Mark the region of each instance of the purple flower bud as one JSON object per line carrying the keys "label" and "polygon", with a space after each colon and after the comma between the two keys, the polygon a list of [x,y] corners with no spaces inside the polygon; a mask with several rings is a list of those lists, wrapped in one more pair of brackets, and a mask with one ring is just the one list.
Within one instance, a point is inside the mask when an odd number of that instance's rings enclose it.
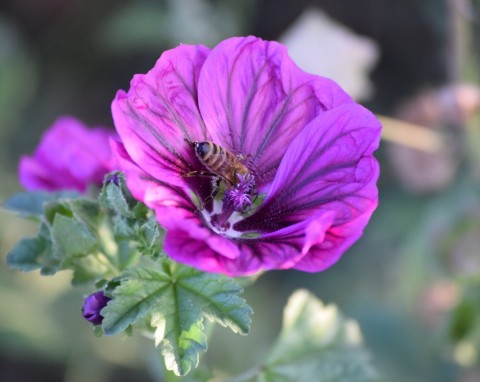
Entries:
{"label": "purple flower bud", "polygon": [[111,184],[112,183],[118,186],[120,185],[120,181],[119,174],[117,173],[113,173],[109,175],[108,174],[107,180],[106,178],[107,183]]}
{"label": "purple flower bud", "polygon": [[102,323],[103,317],[100,312],[107,304],[111,299],[105,295],[103,291],[98,291],[85,298],[84,302],[83,311],[83,317],[88,321],[95,325],[99,325]]}

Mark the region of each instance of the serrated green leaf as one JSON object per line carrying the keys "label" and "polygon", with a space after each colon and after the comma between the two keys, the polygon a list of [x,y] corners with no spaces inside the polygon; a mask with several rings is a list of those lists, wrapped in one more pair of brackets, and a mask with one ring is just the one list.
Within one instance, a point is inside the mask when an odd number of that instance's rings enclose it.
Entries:
{"label": "serrated green leaf", "polygon": [[69,200],[68,203],[73,213],[76,218],[83,221],[88,225],[90,229],[95,230],[99,227],[102,222],[103,214],[97,201],[92,200],[84,198],[78,198],[80,199]]}
{"label": "serrated green leaf", "polygon": [[160,346],[161,353],[164,358],[167,370],[173,371],[176,375],[183,376],[190,372],[193,368],[197,367],[199,360],[199,353],[207,350],[207,339],[204,333],[203,323],[201,318],[191,325],[190,329],[183,329],[182,321],[177,325],[172,325],[168,318],[177,318],[178,312],[171,311],[164,314],[156,314],[152,315],[151,325],[156,328],[155,334],[156,340],[156,347]]}
{"label": "serrated green leaf", "polygon": [[17,244],[7,255],[7,263],[10,268],[22,271],[31,271],[40,268],[41,275],[52,275],[60,270],[60,260],[54,253],[50,239],[49,228],[44,224],[42,223],[38,236],[34,238],[25,238],[20,240]]}
{"label": "serrated green leaf", "polygon": [[159,305],[163,297],[165,292],[170,286],[170,278],[167,274],[163,274],[153,269],[138,268],[132,269],[127,273],[123,282],[114,290],[113,297],[114,297],[102,311],[103,320],[102,325],[105,334],[112,335],[124,330],[141,318],[145,316],[156,308],[160,309]]}
{"label": "serrated green leaf", "polygon": [[135,219],[141,219],[143,220],[147,218],[150,213],[150,211],[146,205],[138,202],[139,203],[136,203],[132,210],[133,214]]}
{"label": "serrated green leaf", "polygon": [[252,309],[238,295],[244,291],[233,279],[220,275],[204,273],[179,264],[167,263],[163,267],[137,268],[129,271],[119,287],[114,290],[112,299],[102,311],[104,319],[102,325],[105,334],[114,334],[126,329],[140,319],[150,315],[151,326],[155,328],[155,340],[165,358],[167,368],[178,375],[184,375],[198,364],[199,351],[206,351],[206,341],[203,324],[204,317],[228,327],[235,332],[248,333]]}
{"label": "serrated green leaf", "polygon": [[22,238],[7,255],[7,263],[10,268],[23,271],[31,271],[40,268],[42,264],[41,259],[44,255],[47,249],[47,242],[41,238],[36,237],[36,238]]}
{"label": "serrated green leaf", "polygon": [[218,377],[215,379],[213,370],[203,363],[200,363],[197,368],[193,370],[186,376],[180,377],[176,376],[173,372],[167,370],[163,370],[163,380],[166,382],[182,381],[185,382],[196,382],[219,381]]}
{"label": "serrated green leaf", "polygon": [[119,215],[113,217],[113,224],[114,234],[116,238],[121,240],[124,239],[129,239],[136,238],[136,231],[134,227],[135,222],[133,222],[129,219],[123,216]]}
{"label": "serrated green leaf", "polygon": [[185,309],[195,309],[199,311],[203,311],[205,316],[211,321],[219,323],[223,326],[229,327],[234,333],[247,334],[250,328],[252,310],[239,295],[243,293],[243,288],[233,279],[222,275],[202,272],[185,266],[176,266],[173,275],[181,287],[178,292],[180,301],[185,304]]}
{"label": "serrated green leaf", "polygon": [[61,258],[67,258],[73,256],[87,255],[93,252],[97,246],[97,239],[88,228],[86,224],[74,218],[65,216],[61,214],[56,214],[54,218],[51,230],[51,235],[53,246]]}
{"label": "serrated green leaf", "polygon": [[164,230],[160,228],[156,220],[155,216],[151,216],[151,217],[139,226],[137,234],[137,240],[139,243],[138,250],[144,254],[152,257],[153,258],[158,258],[164,254],[163,247],[164,234],[165,234]]}
{"label": "serrated green leaf", "polygon": [[366,382],[379,381],[379,377],[371,365],[368,353],[363,349],[360,331],[356,322],[344,318],[333,305],[326,306],[307,291],[301,290],[294,293],[291,297],[284,313],[283,329],[266,362],[262,367],[256,380],[278,382],[328,381],[333,382]]}
{"label": "serrated green leaf", "polygon": [[42,216],[45,203],[54,201],[63,198],[74,198],[78,197],[78,193],[66,191],[58,192],[49,192],[38,191],[34,192],[21,192],[16,194],[5,200],[2,206],[5,209],[14,212],[23,217]]}
{"label": "serrated green leaf", "polygon": [[70,218],[74,217],[73,212],[68,204],[64,201],[53,201],[44,203],[44,216],[46,220],[49,225],[53,225],[56,215],[62,215]]}
{"label": "serrated green leaf", "polygon": [[142,224],[140,228],[140,232],[145,246],[148,248],[155,246],[157,240],[160,236],[160,228],[154,216]]}

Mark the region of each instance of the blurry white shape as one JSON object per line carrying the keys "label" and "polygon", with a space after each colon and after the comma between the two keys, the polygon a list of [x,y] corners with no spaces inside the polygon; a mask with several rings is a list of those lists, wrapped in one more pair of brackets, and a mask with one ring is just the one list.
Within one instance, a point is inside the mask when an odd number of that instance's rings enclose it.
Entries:
{"label": "blurry white shape", "polygon": [[238,33],[238,21],[234,14],[228,6],[223,6],[221,2],[215,5],[205,0],[169,0],[169,17],[167,21],[170,25],[168,29],[173,41],[190,44],[204,44],[210,46],[217,44],[223,36],[234,35]]}
{"label": "blurry white shape", "polygon": [[319,9],[309,8],[284,32],[279,40],[288,47],[289,54],[300,68],[310,73],[333,79],[338,83],[354,98],[358,100],[365,100],[372,94],[372,85],[369,79],[369,72],[373,69],[379,58],[379,47],[372,39],[357,35],[345,26],[335,21]]}

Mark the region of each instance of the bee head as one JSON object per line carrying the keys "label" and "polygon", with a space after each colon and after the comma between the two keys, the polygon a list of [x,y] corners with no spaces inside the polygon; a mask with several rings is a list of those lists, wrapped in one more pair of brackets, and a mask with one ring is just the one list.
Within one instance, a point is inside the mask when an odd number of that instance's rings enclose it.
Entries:
{"label": "bee head", "polygon": [[195,142],[195,150],[199,156],[204,156],[210,152],[211,150],[211,145],[207,142]]}

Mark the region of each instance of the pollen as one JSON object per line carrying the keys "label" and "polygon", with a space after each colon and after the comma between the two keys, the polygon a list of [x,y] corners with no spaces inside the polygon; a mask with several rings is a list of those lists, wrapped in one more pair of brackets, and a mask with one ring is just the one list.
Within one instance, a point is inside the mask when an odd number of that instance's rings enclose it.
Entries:
{"label": "pollen", "polygon": [[232,189],[228,190],[225,194],[225,201],[233,205],[234,210],[238,212],[242,212],[252,205],[252,193],[255,188],[255,180],[254,176],[250,174],[244,175],[237,175],[239,182]]}

